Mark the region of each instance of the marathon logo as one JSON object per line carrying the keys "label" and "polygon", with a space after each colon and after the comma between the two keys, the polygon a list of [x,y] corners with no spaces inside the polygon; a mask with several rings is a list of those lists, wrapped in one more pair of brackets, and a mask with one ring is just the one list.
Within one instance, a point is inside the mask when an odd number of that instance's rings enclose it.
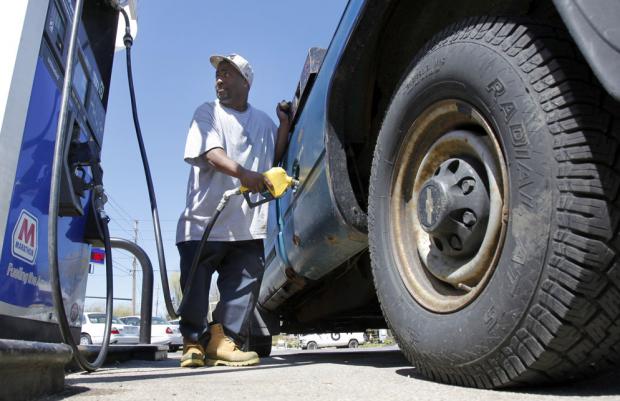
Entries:
{"label": "marathon logo", "polygon": [[13,231],[11,252],[13,256],[34,266],[36,258],[38,246],[38,220],[34,215],[23,209],[20,214]]}

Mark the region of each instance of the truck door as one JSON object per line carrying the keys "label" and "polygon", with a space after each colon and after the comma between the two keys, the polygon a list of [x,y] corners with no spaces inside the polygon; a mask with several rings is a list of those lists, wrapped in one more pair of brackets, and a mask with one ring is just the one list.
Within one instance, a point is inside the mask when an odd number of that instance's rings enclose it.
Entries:
{"label": "truck door", "polygon": [[303,280],[317,280],[336,268],[353,255],[367,246],[366,236],[354,230],[346,224],[334,202],[331,183],[337,175],[347,180],[347,171],[330,171],[327,161],[326,141],[329,124],[327,117],[327,106],[331,81],[342,50],[356,19],[356,4],[349,3],[328,50],[316,48],[310,49],[304,67],[293,103],[294,119],[294,128],[284,163],[287,173],[300,181],[300,187],[293,193],[289,193],[277,203],[280,226],[280,251],[285,254],[285,260],[288,266],[288,278],[294,282],[299,274]]}
{"label": "truck door", "polygon": [[269,310],[274,310],[293,294],[305,286],[308,281],[317,280],[339,266],[354,254],[367,247],[366,236],[348,227],[334,203],[330,185],[330,174],[348,174],[344,171],[330,172],[326,162],[327,103],[330,84],[339,58],[356,20],[357,12],[362,5],[362,1],[349,2],[328,50],[317,48],[310,48],[292,105],[293,129],[282,165],[290,176],[299,180],[300,184],[296,191],[290,191],[275,203],[271,210],[268,237],[265,243],[266,267],[258,303]]}

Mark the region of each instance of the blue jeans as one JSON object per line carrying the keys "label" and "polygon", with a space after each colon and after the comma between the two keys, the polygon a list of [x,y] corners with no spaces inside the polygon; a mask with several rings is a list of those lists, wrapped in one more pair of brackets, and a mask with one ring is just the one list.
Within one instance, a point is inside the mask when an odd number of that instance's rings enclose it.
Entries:
{"label": "blue jeans", "polygon": [[180,313],[180,330],[184,338],[193,341],[198,341],[208,333],[207,315],[209,308],[209,293],[213,272],[218,272],[217,286],[220,294],[220,299],[213,313],[213,321],[222,324],[227,335],[233,338],[238,344],[242,344],[249,336],[249,323],[256,304],[264,270],[264,251],[262,239],[230,242],[210,241],[204,247],[199,265],[192,280],[192,288],[185,290],[185,286],[194,256],[198,249],[200,241],[187,241],[176,244],[180,255],[181,285],[187,298]]}

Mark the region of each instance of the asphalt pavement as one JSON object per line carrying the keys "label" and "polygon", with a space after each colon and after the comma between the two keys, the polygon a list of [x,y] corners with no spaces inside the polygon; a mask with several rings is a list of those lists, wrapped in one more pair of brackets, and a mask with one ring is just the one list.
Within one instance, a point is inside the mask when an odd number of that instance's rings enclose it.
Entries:
{"label": "asphalt pavement", "polygon": [[180,352],[170,354],[167,360],[158,362],[130,361],[103,368],[91,374],[75,373],[66,376],[66,389],[62,394],[43,399],[47,401],[65,400],[80,401],[114,400],[119,401],[150,400],[193,400],[210,401],[267,400],[271,401],[310,400],[364,401],[399,400],[451,400],[501,401],[506,400],[593,400],[597,401],[620,400],[620,372],[611,373],[597,379],[557,386],[533,387],[494,391],[473,389],[441,384],[426,380],[408,362],[396,347],[337,349],[323,349],[315,351],[293,350],[275,350],[270,358],[263,358],[260,365],[246,368],[210,367],[191,369],[179,369]]}

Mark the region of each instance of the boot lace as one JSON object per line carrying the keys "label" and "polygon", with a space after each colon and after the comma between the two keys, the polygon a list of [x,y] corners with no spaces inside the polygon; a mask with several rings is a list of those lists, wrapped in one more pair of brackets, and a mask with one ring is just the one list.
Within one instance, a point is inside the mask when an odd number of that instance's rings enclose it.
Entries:
{"label": "boot lace", "polygon": [[226,336],[224,340],[224,341],[233,345],[233,351],[239,350],[239,348],[235,342],[229,337]]}

